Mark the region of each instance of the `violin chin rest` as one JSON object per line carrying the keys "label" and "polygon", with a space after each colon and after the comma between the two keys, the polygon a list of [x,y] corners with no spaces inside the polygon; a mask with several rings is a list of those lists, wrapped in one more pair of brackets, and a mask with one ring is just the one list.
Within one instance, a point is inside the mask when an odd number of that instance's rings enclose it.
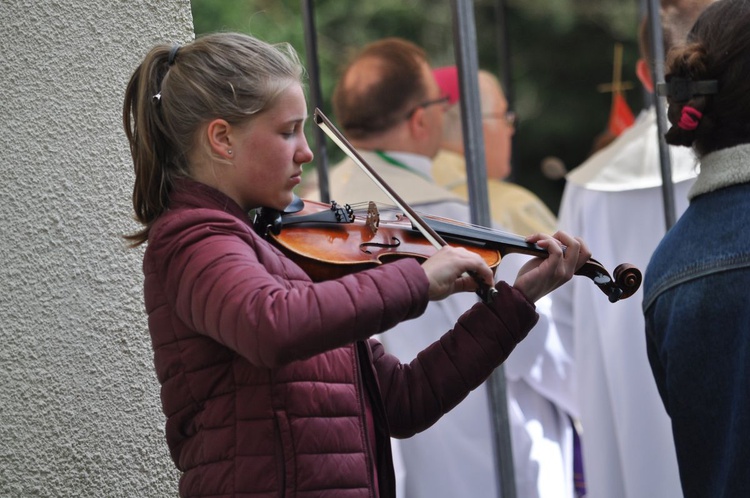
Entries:
{"label": "violin chin rest", "polygon": [[292,202],[285,208],[282,213],[287,214],[295,213],[301,211],[305,205],[303,200],[298,196],[294,194]]}

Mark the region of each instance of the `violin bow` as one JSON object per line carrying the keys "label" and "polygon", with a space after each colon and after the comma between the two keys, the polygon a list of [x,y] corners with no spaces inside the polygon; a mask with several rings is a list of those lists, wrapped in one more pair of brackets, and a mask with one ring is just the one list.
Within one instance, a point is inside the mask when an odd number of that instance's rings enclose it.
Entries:
{"label": "violin bow", "polygon": [[[446,241],[415,212],[382,178],[365,160],[356,149],[331,122],[320,109],[316,107],[313,116],[315,122],[343,152],[347,154],[378,187],[388,196],[395,206],[402,210],[404,214],[431,244],[437,249],[447,245]],[[477,293],[485,303],[490,303],[497,294],[497,290],[479,279],[477,275],[470,273],[479,286]]]}

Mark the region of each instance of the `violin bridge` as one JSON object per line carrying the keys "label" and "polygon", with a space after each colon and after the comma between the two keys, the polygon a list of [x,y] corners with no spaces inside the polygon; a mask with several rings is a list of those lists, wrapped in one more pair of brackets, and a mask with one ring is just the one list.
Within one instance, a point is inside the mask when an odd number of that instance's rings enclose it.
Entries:
{"label": "violin bridge", "polygon": [[379,212],[376,205],[373,201],[369,201],[366,219],[366,225],[370,230],[373,235],[377,233],[379,225],[380,217]]}

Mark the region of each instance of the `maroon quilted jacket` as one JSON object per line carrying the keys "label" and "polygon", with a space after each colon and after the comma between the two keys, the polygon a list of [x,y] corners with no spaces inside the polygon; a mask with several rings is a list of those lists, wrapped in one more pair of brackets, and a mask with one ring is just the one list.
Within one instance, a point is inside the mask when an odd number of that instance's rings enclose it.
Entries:
{"label": "maroon quilted jacket", "polygon": [[[498,284],[499,297],[491,307],[480,303],[462,317],[454,329],[406,365],[384,352],[380,343],[369,337],[424,312],[427,302],[427,279],[416,260],[406,259],[332,281],[313,285],[304,271],[253,232],[247,215],[224,194],[196,182],[180,181],[172,195],[171,209],[153,225],[144,259],[145,301],[166,422],[166,437],[174,463],[183,473],[179,489],[182,497],[235,497],[360,498],[396,496],[388,436],[407,437],[430,426],[480,384],[537,322],[534,308],[519,292],[504,284]],[[376,429],[374,447],[364,419],[368,398]],[[377,466],[377,485],[372,474]]]}

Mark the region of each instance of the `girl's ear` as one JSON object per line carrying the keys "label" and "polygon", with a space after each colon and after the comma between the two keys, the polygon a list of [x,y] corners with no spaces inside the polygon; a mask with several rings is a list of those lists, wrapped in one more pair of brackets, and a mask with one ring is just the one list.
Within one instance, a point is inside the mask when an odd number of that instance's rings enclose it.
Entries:
{"label": "girl's ear", "polygon": [[231,160],[233,156],[231,138],[231,125],[223,119],[217,119],[219,118],[213,120],[207,125],[206,134],[209,146],[212,152],[225,159]]}

